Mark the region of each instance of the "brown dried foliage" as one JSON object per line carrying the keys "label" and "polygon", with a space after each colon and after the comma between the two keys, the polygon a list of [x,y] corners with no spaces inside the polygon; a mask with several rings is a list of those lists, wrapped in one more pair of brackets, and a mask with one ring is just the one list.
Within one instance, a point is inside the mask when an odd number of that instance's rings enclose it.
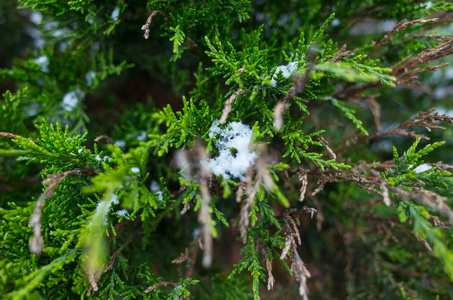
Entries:
{"label": "brown dried foliage", "polygon": [[293,213],[295,212],[290,210],[289,212],[282,215],[282,218],[284,222],[285,234],[285,247],[281,254],[280,259],[284,260],[287,256],[289,251],[290,269],[294,276],[297,281],[299,281],[299,293],[303,300],[308,300],[308,294],[307,279],[311,277],[311,275],[299,255],[297,249],[297,245],[301,245],[301,240],[299,231],[297,227],[300,224],[297,215]]}
{"label": "brown dried foliage", "polygon": [[[350,144],[338,151],[340,153],[345,153],[350,149],[362,144],[368,143],[372,140],[383,136],[390,135],[396,135],[405,136],[413,138],[420,138],[425,140],[429,140],[429,138],[423,134],[418,134],[413,131],[405,131],[409,128],[424,128],[429,131],[432,129],[440,129],[444,130],[446,128],[437,124],[437,122],[453,124],[453,118],[446,115],[441,114],[434,112],[437,108],[435,107],[423,112],[421,112],[415,116],[410,119],[406,121],[396,128],[390,129],[384,132],[379,132],[364,139],[354,142]],[[344,141],[347,143],[349,141]]]}

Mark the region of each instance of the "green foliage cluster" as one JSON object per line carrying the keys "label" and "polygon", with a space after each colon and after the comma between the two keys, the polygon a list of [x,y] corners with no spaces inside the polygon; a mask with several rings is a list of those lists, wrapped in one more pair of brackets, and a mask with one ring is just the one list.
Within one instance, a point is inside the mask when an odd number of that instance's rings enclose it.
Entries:
{"label": "green foliage cluster", "polygon": [[[0,89],[4,92],[0,104],[0,299],[261,299],[309,299],[448,299],[453,297],[453,237],[450,230],[453,225],[453,183],[451,93],[446,87],[452,84],[451,59],[453,40],[448,15],[453,9],[449,1],[356,1],[348,0],[296,1],[200,0],[192,1],[154,0],[135,2],[9,0],[0,3],[0,23],[9,25],[12,50],[0,45]],[[234,132],[227,150],[220,147],[221,136],[214,125],[233,131],[237,123],[247,126],[253,134]],[[242,171],[241,176],[228,176],[214,168],[208,159],[227,155],[220,168],[231,166]]]}

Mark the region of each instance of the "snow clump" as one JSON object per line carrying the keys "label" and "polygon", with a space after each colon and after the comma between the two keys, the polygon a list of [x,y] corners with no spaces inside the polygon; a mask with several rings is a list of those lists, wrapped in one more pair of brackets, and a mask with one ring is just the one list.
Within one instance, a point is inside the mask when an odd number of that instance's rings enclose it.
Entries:
{"label": "snow clump", "polygon": [[285,66],[285,65],[278,66],[272,77],[271,81],[272,83],[272,87],[276,87],[277,85],[277,75],[281,72],[282,72],[282,76],[286,78],[290,78],[297,69],[297,62],[292,62]]}
{"label": "snow clump", "polygon": [[211,126],[209,136],[211,138],[217,138],[216,148],[219,150],[219,157],[200,162],[204,166],[210,168],[213,173],[217,176],[222,175],[225,179],[229,179],[232,177],[239,178],[243,181],[246,181],[243,175],[248,167],[256,161],[257,154],[248,150],[253,133],[249,126],[245,125],[240,122],[230,122],[225,129],[219,128],[219,122],[217,119]]}

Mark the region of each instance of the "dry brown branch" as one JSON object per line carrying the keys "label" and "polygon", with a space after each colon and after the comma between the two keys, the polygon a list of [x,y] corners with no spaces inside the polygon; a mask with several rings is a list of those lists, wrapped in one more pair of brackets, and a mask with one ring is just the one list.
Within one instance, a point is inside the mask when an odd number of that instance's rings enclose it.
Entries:
{"label": "dry brown branch", "polygon": [[[409,56],[396,64],[392,68],[392,72],[387,75],[396,76],[397,78],[396,84],[410,88],[418,87],[419,85],[417,74],[428,71],[435,70],[446,65],[444,64],[432,67],[426,67],[421,69],[411,70],[422,64],[426,64],[453,54],[453,37],[444,37],[442,40],[443,43],[435,47],[427,49],[414,56]],[[382,86],[381,82],[377,81],[375,82],[359,86],[346,85],[334,95],[334,98],[341,99],[352,99],[364,96],[358,95],[366,90],[377,87]],[[431,19],[427,20],[413,20],[415,21],[405,23],[401,22],[396,25],[395,28],[380,41],[377,46],[381,44],[396,33],[399,30],[405,29],[409,25],[411,25],[415,22],[419,23],[421,21],[424,23],[428,21],[432,21],[435,19]]]}
{"label": "dry brown branch", "polygon": [[219,125],[224,125],[226,121],[228,116],[232,109],[232,104],[234,101],[238,96],[243,94],[245,92],[241,89],[239,89],[230,96],[226,101],[224,107],[222,111],[222,115],[219,122],[221,124]]}
{"label": "dry brown branch", "polygon": [[14,139],[18,137],[14,134],[6,132],[0,132],[0,138],[9,138]]}
{"label": "dry brown branch", "polygon": [[267,252],[265,248],[261,247],[260,247],[262,254],[263,252],[264,260],[266,265],[266,269],[268,273],[268,280],[267,289],[269,290],[273,289],[274,284],[275,282],[275,278],[273,277],[272,270],[272,264],[270,260]]}
{"label": "dry brown branch", "polygon": [[397,23],[392,30],[383,37],[376,45],[376,47],[385,44],[390,38],[394,36],[397,32],[405,30],[408,27],[415,24],[420,24],[432,22],[436,22],[440,19],[436,18],[432,18],[434,19],[417,19],[412,21],[406,22],[407,20],[406,19],[402,21]]}
{"label": "dry brown branch", "polygon": [[421,69],[415,68],[414,70],[410,71],[406,71],[400,76],[399,76],[395,82],[395,84],[401,85],[405,84],[408,87],[413,88],[419,85],[420,84],[418,80],[418,74],[430,71],[436,72],[438,69],[449,65],[449,63],[441,63],[441,64],[433,66],[428,66]]}
{"label": "dry brown branch", "polygon": [[190,205],[190,201],[186,202],[185,201],[183,208],[180,213],[182,214],[180,215],[183,215],[189,210],[191,206]]}
{"label": "dry brown branch", "polygon": [[412,118],[406,121],[396,128],[390,129],[384,132],[379,132],[364,139],[351,144],[337,151],[339,153],[345,153],[350,149],[362,144],[368,143],[372,140],[386,135],[396,135],[405,136],[413,138],[421,138],[429,141],[429,138],[422,134],[418,134],[412,131],[408,132],[405,130],[408,128],[418,128],[423,127],[429,131],[432,129],[440,129],[444,130],[446,128],[435,123],[440,122],[444,123],[453,124],[453,118],[446,115],[442,115],[438,113],[434,113],[436,106],[424,112],[421,112]]}
{"label": "dry brown branch", "polygon": [[[198,220],[201,226],[201,236],[203,244],[203,254],[202,263],[203,267],[208,268],[212,265],[212,250],[211,221],[210,205],[211,199],[208,182],[211,176],[210,170],[206,167],[200,164],[200,169],[199,173],[200,177],[200,188],[202,203],[199,211]],[[199,145],[197,148],[197,153],[199,161],[207,161],[207,156],[206,149]]]}
{"label": "dry brown branch", "polygon": [[282,129],[284,124],[283,121],[283,115],[286,111],[286,109],[290,106],[288,103],[281,101],[280,101],[275,105],[274,110],[274,126],[277,130],[281,130]]}
{"label": "dry brown branch", "polygon": [[42,250],[44,246],[44,241],[42,237],[41,230],[42,225],[41,222],[41,216],[44,203],[47,198],[51,198],[56,187],[60,182],[70,175],[92,175],[94,172],[87,168],[88,169],[82,170],[77,169],[68,171],[62,173],[52,174],[47,175],[47,179],[43,181],[43,184],[48,184],[49,185],[44,192],[38,199],[35,205],[33,213],[29,221],[29,226],[33,228],[33,235],[30,241],[30,245],[29,246],[30,252],[36,255],[40,255]]}
{"label": "dry brown branch", "polygon": [[453,169],[453,165],[445,164],[442,162],[436,162],[438,163],[431,165],[433,166],[440,170],[440,171],[445,172],[449,169]]}
{"label": "dry brown branch", "polygon": [[382,181],[381,186],[380,186],[383,199],[384,202],[386,206],[390,206],[391,204],[391,202],[388,189],[385,183],[385,181]]}
{"label": "dry brown branch", "polygon": [[328,142],[321,136],[319,135],[313,138],[313,139],[320,142],[326,149],[332,157],[335,161],[336,159],[336,155],[331,148],[330,149]]}
{"label": "dry brown branch", "polygon": [[306,191],[307,190],[308,182],[307,175],[307,171],[302,168],[304,167],[300,167],[300,171],[298,173],[299,181],[301,181],[300,196],[299,201],[301,202],[304,200]]}
{"label": "dry brown branch", "polygon": [[414,56],[410,56],[408,57],[400,63],[396,65],[392,68],[394,70],[389,74],[395,76],[399,76],[404,73],[408,70],[416,67],[422,64],[425,64],[453,54],[453,36],[448,41],[442,44],[432,48],[427,49],[424,51]]}
{"label": "dry brown branch", "polygon": [[346,51],[346,49],[347,45],[345,43],[336,54],[330,59],[327,61],[333,63],[333,62],[337,62],[344,58],[345,57],[349,56],[354,55],[354,51]]}
{"label": "dry brown branch", "polygon": [[370,110],[373,115],[375,122],[375,123],[378,133],[381,129],[381,108],[380,104],[376,101],[376,98],[380,96],[380,94],[374,94],[376,95],[371,95],[365,98],[368,104]]}
{"label": "dry brown branch", "polygon": [[191,261],[191,260],[189,256],[189,252],[188,248],[186,248],[184,253],[181,253],[180,257],[177,258],[171,261],[171,263],[176,264],[180,264],[186,261]]}
{"label": "dry brown branch", "polygon": [[100,272],[96,273],[94,272],[91,272],[87,273],[87,278],[90,285],[87,291],[87,292],[86,296],[89,297],[91,296],[92,291],[98,291],[98,287],[97,282],[99,281],[101,273]]}
{"label": "dry brown branch", "polygon": [[316,209],[309,207],[305,206],[300,209],[294,209],[296,208],[291,209],[284,213],[280,215],[274,216],[278,219],[282,219],[287,215],[291,216],[295,216],[299,215],[303,213],[309,213],[311,216],[312,219],[315,212],[316,214],[317,210]]}
{"label": "dry brown branch", "polygon": [[413,34],[409,39],[411,40],[421,38],[429,38],[435,40],[439,42],[445,42],[449,41],[450,37],[446,36],[444,36],[433,34]]}
{"label": "dry brown branch", "polygon": [[290,212],[282,214],[282,218],[284,222],[285,232],[285,246],[281,254],[280,259],[284,260],[289,251],[289,257],[291,262],[290,269],[294,276],[296,280],[300,282],[299,293],[303,300],[308,300],[308,289],[306,284],[307,280],[311,276],[309,272],[306,268],[304,264],[297,251],[297,243],[301,246],[301,241],[300,234],[297,228],[296,223],[298,224],[299,222],[297,215],[291,214],[291,210]]}
{"label": "dry brown branch", "polygon": [[453,212],[450,208],[446,203],[446,198],[436,194],[434,192],[421,188],[413,188],[409,191],[404,190],[398,187],[388,186],[388,189],[396,194],[396,196],[402,199],[409,200],[414,200],[419,202],[435,210],[450,220],[450,222],[453,222]]}
{"label": "dry brown branch", "polygon": [[118,255],[122,250],[124,246],[123,244],[122,246],[113,253],[110,259],[110,262],[107,264],[102,272],[88,272],[87,274],[87,278],[90,285],[87,291],[87,297],[90,297],[93,290],[98,292],[98,287],[97,283],[98,283],[101,277],[102,273],[105,273],[113,268],[114,263]]}
{"label": "dry brown branch", "polygon": [[113,139],[110,137],[106,135],[101,135],[97,137],[94,139],[94,143],[95,141],[96,143],[102,140],[105,140],[108,144],[112,144],[113,146],[114,142]]}
{"label": "dry brown branch", "polygon": [[244,200],[241,207],[239,225],[241,238],[244,244],[247,242],[247,232],[246,228],[248,227],[250,223],[249,214],[249,210],[254,200],[257,191],[261,182],[261,178],[257,177],[255,185],[253,185],[253,178],[254,170],[253,166],[249,166],[249,167],[246,171],[246,191],[247,197],[245,201]]}
{"label": "dry brown branch", "polygon": [[155,284],[152,286],[150,286],[143,292],[148,293],[155,291],[158,287],[167,286],[175,286],[175,287],[179,285],[179,283],[177,282],[160,282]]}
{"label": "dry brown branch", "polygon": [[172,19],[168,15],[161,11],[158,10],[152,11],[146,22],[140,29],[145,31],[144,36],[145,39],[148,39],[150,31],[149,28],[153,18],[155,16],[158,14],[165,17],[167,19],[171,22],[172,22]]}
{"label": "dry brown branch", "polygon": [[239,203],[242,201],[243,193],[244,193],[245,183],[243,182],[239,182],[238,185],[238,189],[236,193],[236,202]]}

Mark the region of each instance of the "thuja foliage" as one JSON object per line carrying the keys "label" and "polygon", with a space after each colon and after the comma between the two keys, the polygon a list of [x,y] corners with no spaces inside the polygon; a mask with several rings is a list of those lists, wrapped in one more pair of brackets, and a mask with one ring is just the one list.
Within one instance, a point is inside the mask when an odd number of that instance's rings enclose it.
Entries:
{"label": "thuja foliage", "polygon": [[0,290],[1,299],[296,299],[449,299],[453,297],[453,209],[453,141],[451,99],[453,39],[452,4],[447,1],[247,1],[170,1],[75,1],[9,0],[0,2],[2,45],[0,49],[0,87],[3,93],[0,103]]}

